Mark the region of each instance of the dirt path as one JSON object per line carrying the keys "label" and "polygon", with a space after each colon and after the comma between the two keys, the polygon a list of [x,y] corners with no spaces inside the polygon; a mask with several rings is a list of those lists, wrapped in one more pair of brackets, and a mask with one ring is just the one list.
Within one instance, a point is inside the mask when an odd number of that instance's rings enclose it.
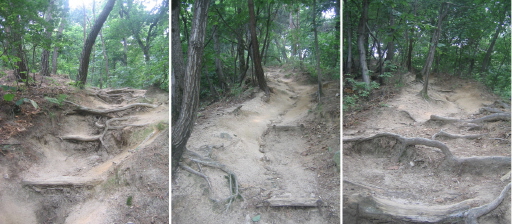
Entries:
{"label": "dirt path", "polygon": [[[168,103],[167,93],[152,90],[150,94],[143,90],[134,90],[126,89],[116,95],[116,102],[108,102],[98,96],[102,91],[92,89],[70,95],[71,101],[86,107],[103,110],[117,108],[136,103],[154,104],[155,108],[137,107],[109,114],[113,117],[129,119],[111,123],[119,127],[107,131],[101,144],[98,140],[88,141],[66,140],[64,136],[96,136],[103,133],[106,117],[92,114],[72,114],[71,106],[48,108],[47,112],[52,116],[43,115],[34,121],[35,125],[24,133],[8,140],[17,143],[19,152],[7,154],[24,162],[24,168],[20,167],[19,163],[0,165],[4,178],[0,180],[0,187],[3,191],[0,195],[0,223],[109,223],[122,221],[126,222],[139,220],[142,224],[148,214],[135,218],[129,215],[130,206],[139,206],[144,203],[142,198],[147,197],[147,188],[140,189],[127,173],[131,169],[143,171],[149,170],[157,164],[168,164],[168,157],[162,158],[161,163],[153,163],[145,156],[156,153],[155,147],[168,145]],[[167,165],[163,166],[155,186],[162,186],[161,191],[151,191],[162,199],[168,191]],[[153,211],[152,215],[159,214],[165,220],[168,209],[165,205],[160,211]],[[134,198],[132,203],[127,207],[126,197]],[[21,215],[13,211],[23,207]],[[119,95],[125,99],[119,100]],[[33,159],[21,159],[28,157]],[[140,192],[134,193],[134,189]]]}
{"label": "dirt path", "polygon": [[[182,170],[178,173],[177,183],[173,184],[172,201],[172,223],[252,223],[251,219],[259,214],[261,219],[258,223],[326,223],[325,219],[317,208],[270,208],[264,203],[272,200],[309,201],[315,202],[319,199],[316,173],[308,169],[305,164],[312,160],[300,154],[307,148],[303,120],[315,104],[311,100],[311,96],[317,89],[312,85],[302,85],[290,78],[286,78],[284,73],[279,69],[267,69],[266,74],[269,85],[273,90],[269,103],[262,102],[263,92],[256,93],[255,98],[229,108],[219,108],[212,111],[205,111],[195,126],[187,147],[191,150],[224,164],[237,175],[243,200],[236,200],[230,207],[229,211],[225,212],[226,206],[223,200],[230,194],[224,174],[216,170],[203,167],[203,171],[211,178],[212,190],[208,190],[208,185],[204,179]],[[196,165],[191,163],[192,168],[198,169]]]}
{"label": "dirt path", "polygon": [[[462,211],[485,205],[496,199],[504,188],[510,181],[510,165],[502,167],[496,165],[474,166],[470,163],[451,169],[442,161],[446,156],[437,148],[422,145],[408,146],[403,154],[397,154],[398,140],[384,137],[366,141],[348,141],[360,137],[366,138],[381,133],[393,133],[404,137],[432,139],[440,131],[456,135],[470,136],[480,134],[484,135],[473,139],[439,137],[435,139],[447,145],[452,154],[458,158],[497,156],[510,159],[510,120],[479,123],[431,121],[431,115],[468,120],[490,115],[486,112],[480,113],[479,108],[493,104],[498,98],[484,91],[482,86],[473,81],[456,79],[449,80],[437,78],[431,80],[429,94],[432,100],[427,102],[417,95],[423,84],[411,82],[414,78],[410,76],[408,80],[409,85],[404,88],[400,95],[365,114],[366,120],[356,126],[344,129],[344,137],[343,172],[344,221],[349,223],[359,220],[376,220],[409,223],[410,221],[447,222],[448,213],[454,214],[449,222],[456,223],[463,222]],[[479,223],[510,223],[510,201],[506,199],[498,208],[478,219]],[[495,104],[501,111],[510,113],[510,108],[501,108]],[[371,207],[374,212],[361,212]]]}

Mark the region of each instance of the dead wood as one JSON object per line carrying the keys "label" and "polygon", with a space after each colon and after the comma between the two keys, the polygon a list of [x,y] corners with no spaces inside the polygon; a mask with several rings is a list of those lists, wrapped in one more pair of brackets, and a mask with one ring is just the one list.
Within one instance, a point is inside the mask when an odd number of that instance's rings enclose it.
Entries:
{"label": "dead wood", "polygon": [[433,121],[441,121],[449,123],[454,122],[461,122],[462,120],[454,118],[448,118],[435,115],[431,115],[430,120]]}
{"label": "dead wood", "polygon": [[322,203],[320,199],[314,198],[309,198],[289,197],[275,197],[265,200],[265,201],[264,205],[260,205],[261,208],[261,206],[280,207],[317,207]]}
{"label": "dead wood", "polygon": [[462,135],[452,134],[442,131],[440,131],[432,136],[433,141],[434,140],[438,137],[456,138],[474,139],[477,139],[482,137],[486,135],[486,134],[467,135]]}
{"label": "dead wood", "polygon": [[63,101],[74,105],[78,107],[73,110],[76,112],[87,113],[92,114],[105,116],[108,117],[112,117],[108,115],[110,113],[117,112],[129,109],[135,107],[149,107],[154,108],[158,107],[158,105],[143,103],[136,103],[127,105],[122,107],[107,109],[97,109],[85,107],[69,101]]}
{"label": "dead wood", "polygon": [[505,197],[505,195],[509,192],[511,187],[511,183],[509,183],[501,192],[499,196],[491,202],[487,204],[477,207],[470,209],[466,212],[464,213],[465,221],[466,224],[478,224],[477,219],[481,216],[486,214],[493,210],[502,202]]}

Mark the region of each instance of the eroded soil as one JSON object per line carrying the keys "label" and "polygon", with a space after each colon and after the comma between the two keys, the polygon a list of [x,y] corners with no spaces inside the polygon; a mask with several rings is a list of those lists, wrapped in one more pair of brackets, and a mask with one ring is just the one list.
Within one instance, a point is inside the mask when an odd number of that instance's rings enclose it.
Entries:
{"label": "eroded soil", "polygon": [[[253,219],[259,219],[259,223],[340,223],[339,170],[333,158],[340,145],[339,83],[325,83],[324,107],[318,107],[315,101],[316,86],[298,80],[300,75],[277,68],[266,68],[267,83],[273,90],[269,102],[264,102],[263,93],[255,90],[248,90],[243,94],[251,97],[246,101],[225,106],[214,104],[200,111],[200,114],[187,145],[187,149],[223,164],[238,177],[240,197],[228,206],[225,200],[231,194],[225,172],[186,160],[182,162],[196,170],[201,171],[209,177],[211,184],[211,190],[206,180],[199,176],[180,169],[172,186],[172,223],[253,223]],[[274,208],[275,203],[284,205]]]}
{"label": "eroded soil", "polygon": [[[464,223],[462,216],[451,219],[429,219],[427,214],[430,209],[448,210],[454,206],[463,211],[485,205],[497,198],[506,185],[510,183],[510,165],[491,170],[485,166],[472,169],[468,171],[462,169],[448,170],[442,168],[443,154],[440,149],[419,145],[411,148],[410,153],[398,159],[393,155],[395,142],[388,139],[375,140],[364,147],[350,143],[343,143],[343,221],[349,223],[366,223],[383,222],[406,223],[419,222]],[[510,119],[473,124],[465,122],[448,122],[430,121],[431,115],[461,119],[466,121],[492,114],[479,109],[485,106],[496,108],[501,111],[510,113],[510,107],[499,103],[494,103],[498,98],[473,81],[454,78],[431,77],[429,93],[431,100],[427,101],[418,96],[422,87],[421,83],[412,82],[414,76],[410,75],[407,79],[407,86],[394,98],[382,103],[373,109],[355,114],[347,113],[344,119],[355,121],[343,128],[343,139],[374,136],[379,133],[392,133],[409,138],[417,137],[430,139],[440,131],[464,136],[480,134],[485,135],[474,139],[457,138],[453,139],[439,137],[435,139],[447,145],[454,156],[458,157],[491,156],[510,157]],[[510,223],[510,191],[503,202],[495,209],[478,219],[478,223]],[[377,206],[365,204],[368,198],[378,202],[385,200],[394,204],[395,210],[385,211],[364,211],[365,206],[384,208],[382,204]],[[407,209],[416,211],[416,218],[404,217],[411,214]]]}
{"label": "eroded soil", "polygon": [[[29,103],[22,104],[20,111],[15,111],[12,102],[3,102],[0,115],[1,129],[0,146],[2,150],[0,156],[0,223],[152,223],[166,223],[169,219],[169,201],[168,144],[169,140],[168,123],[168,93],[155,89],[146,90],[124,89],[119,90],[87,88],[86,90],[79,90],[65,84],[70,80],[56,77],[38,77],[38,85],[17,93],[38,103],[39,108],[35,108]],[[44,98],[49,97],[56,99],[65,94],[66,100],[85,107],[101,110],[118,108],[136,103],[143,103],[154,107],[137,106],[121,111],[104,114],[76,113],[77,106],[70,103],[63,102],[59,105]],[[92,137],[105,133],[102,144],[99,140],[86,141],[76,140],[66,140],[66,136]],[[127,118],[124,120],[112,121],[112,128],[104,132],[105,123],[111,118]],[[7,79],[3,79],[1,84],[14,85]]]}

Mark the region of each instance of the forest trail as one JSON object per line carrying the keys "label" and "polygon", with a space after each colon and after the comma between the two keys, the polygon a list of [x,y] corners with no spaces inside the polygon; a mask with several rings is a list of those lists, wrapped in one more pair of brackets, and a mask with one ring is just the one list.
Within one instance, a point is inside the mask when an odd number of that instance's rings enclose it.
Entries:
{"label": "forest trail", "polygon": [[[253,98],[242,103],[226,108],[215,108],[202,111],[188,142],[187,148],[203,156],[217,161],[225,165],[237,175],[243,200],[239,199],[235,200],[227,212],[225,198],[231,194],[224,172],[203,166],[202,171],[210,178],[212,189],[208,190],[208,183],[202,178],[180,169],[172,190],[172,223],[252,223],[251,219],[260,214],[261,219],[258,223],[326,223],[326,219],[316,207],[316,202],[321,199],[317,179],[317,173],[311,168],[314,157],[303,156],[308,146],[305,119],[317,104],[311,100],[317,89],[313,84],[301,84],[295,80],[296,76],[278,68],[266,68],[265,73],[269,87],[273,89],[269,102],[262,101],[263,92],[252,92]],[[280,200],[295,202],[300,201],[309,203],[312,208],[277,208],[268,207],[270,202]],[[197,164],[189,163],[190,166],[197,170]]]}
{"label": "forest trail", "polygon": [[[447,221],[450,214],[454,223],[463,219],[463,212],[476,207],[486,205],[499,197],[502,190],[509,195],[505,188],[510,181],[510,118],[488,122],[471,122],[475,119],[494,114],[481,108],[493,108],[500,113],[510,113],[510,101],[507,105],[498,102],[499,98],[485,90],[482,85],[474,81],[456,78],[432,77],[429,84],[429,102],[418,96],[423,84],[413,82],[414,76],[408,74],[406,84],[399,95],[370,110],[357,114],[348,114],[344,119],[359,121],[343,128],[343,173],[344,221],[349,223],[355,220],[378,220],[404,223],[424,221],[434,222]],[[392,133],[407,138],[421,138],[436,140],[447,145],[454,157],[461,159],[491,157],[503,159],[506,161],[502,167],[499,162],[479,163],[466,162],[450,167],[447,162],[442,162],[446,157],[439,149],[420,144],[407,146],[402,153],[398,153],[399,138],[392,137],[372,137],[384,133]],[[505,196],[505,200],[495,209],[486,212],[477,220],[481,223],[510,223],[510,196]],[[446,121],[436,120],[432,115],[444,118],[460,119],[456,121]],[[356,212],[371,208],[374,212]]]}
{"label": "forest trail", "polygon": [[[125,88],[120,90],[92,89],[77,91],[61,90],[69,96],[68,100],[81,106],[101,110],[118,109],[131,105],[141,105],[102,115],[84,112],[75,114],[76,106],[66,103],[58,107],[42,102],[41,106],[44,110],[39,117],[32,120],[33,126],[28,128],[26,132],[8,139],[9,143],[17,145],[15,151],[5,153],[0,168],[4,178],[0,179],[0,223],[119,223],[134,222],[147,223],[156,216],[161,222],[168,219],[167,197],[168,187],[168,146],[169,98],[167,93],[154,89],[148,91]],[[102,144],[98,139],[85,141],[78,138],[94,137],[104,133]],[[133,213],[142,213],[146,213],[134,218]],[[106,132],[104,127],[110,127]]]}

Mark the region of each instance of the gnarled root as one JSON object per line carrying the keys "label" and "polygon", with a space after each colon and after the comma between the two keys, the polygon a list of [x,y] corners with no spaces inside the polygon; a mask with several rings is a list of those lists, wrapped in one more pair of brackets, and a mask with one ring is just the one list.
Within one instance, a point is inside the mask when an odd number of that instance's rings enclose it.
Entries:
{"label": "gnarled root", "polygon": [[113,117],[107,114],[117,112],[129,109],[135,107],[149,107],[154,108],[158,107],[158,105],[143,103],[136,103],[127,105],[122,107],[107,109],[97,109],[85,107],[69,101],[64,101],[64,102],[72,104],[78,107],[74,109],[75,112],[92,114],[104,116],[109,117]]}
{"label": "gnarled root", "polygon": [[360,143],[383,137],[394,139],[398,142],[396,146],[398,150],[398,159],[405,153],[406,146],[423,145],[440,149],[444,155],[444,167],[449,170],[459,170],[459,172],[480,172],[481,168],[486,167],[489,171],[510,168],[511,164],[511,157],[497,156],[481,156],[462,158],[458,158],[452,154],[449,148],[443,143],[439,141],[422,138],[408,138],[392,133],[382,133],[369,137],[344,138],[342,142],[351,142]]}
{"label": "gnarled root", "polygon": [[[185,150],[183,154],[183,158],[189,159],[191,161],[207,166],[219,169],[223,171],[228,174],[229,182],[229,186],[231,194],[223,201],[227,201],[226,210],[227,212],[232,202],[237,198],[235,197],[241,196],[239,192],[238,180],[235,173],[228,169],[225,165],[213,160],[209,158],[202,157],[202,156],[194,152],[189,150]],[[211,185],[207,176],[201,173],[196,171],[182,163],[181,162],[179,166],[190,172],[206,179],[211,189]],[[187,169],[190,168],[191,170]]]}
{"label": "gnarled root", "polygon": [[112,126],[111,123],[117,121],[123,121],[131,119],[133,117],[127,117],[123,118],[112,118],[106,121],[104,125],[97,123],[95,125],[100,128],[104,128],[102,134],[93,136],[89,136],[69,135],[58,137],[62,140],[84,141],[97,141],[99,140],[104,147],[107,148],[107,146],[104,141],[103,139],[108,130],[122,129],[123,128],[130,126],[144,126],[148,124],[143,124],[139,125],[129,124],[117,126]]}

